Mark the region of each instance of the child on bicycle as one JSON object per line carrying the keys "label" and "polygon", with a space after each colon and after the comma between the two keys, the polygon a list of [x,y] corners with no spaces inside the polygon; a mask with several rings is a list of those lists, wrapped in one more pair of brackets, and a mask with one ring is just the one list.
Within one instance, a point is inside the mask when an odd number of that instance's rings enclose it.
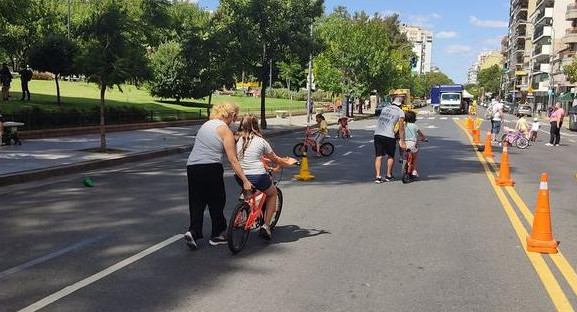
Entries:
{"label": "child on bicycle", "polygon": [[318,128],[319,129],[315,132],[315,136],[314,139],[316,143],[316,148],[317,156],[321,158],[320,147],[324,139],[328,134],[328,124],[325,118],[322,114],[317,114],[316,116],[316,120]]}
{"label": "child on bicycle", "polygon": [[277,156],[274,152],[270,145],[263,137],[258,125],[258,120],[255,115],[249,114],[244,117],[241,121],[236,136],[237,141],[236,146],[238,159],[245,175],[255,188],[267,195],[265,206],[265,210],[264,223],[260,229],[260,235],[267,240],[271,240],[271,235],[270,224],[273,216],[276,211],[277,199],[276,187],[273,183],[264,166],[262,160],[264,155],[273,162],[278,164],[287,166],[295,164],[297,160],[289,157],[283,158]]}
{"label": "child on bicycle", "polygon": [[520,114],[518,121],[516,123],[515,130],[520,132],[527,138],[529,138],[529,126],[524,114]]}
{"label": "child on bicycle", "polygon": [[416,115],[414,111],[409,110],[405,114],[405,123],[404,128],[406,149],[410,151],[413,155],[412,171],[410,174],[417,179],[418,175],[417,167],[418,155],[417,153],[418,151],[419,142],[426,141],[427,138],[416,124]]}
{"label": "child on bicycle", "polygon": [[530,136],[529,140],[532,142],[534,142],[536,141],[538,132],[540,128],[540,125],[538,117],[534,117],[533,122],[531,126],[530,132]]}
{"label": "child on bicycle", "polygon": [[334,138],[338,138],[340,134],[342,138],[351,136],[350,135],[348,128],[348,119],[346,115],[344,115],[338,119],[338,124],[339,126],[337,136]]}

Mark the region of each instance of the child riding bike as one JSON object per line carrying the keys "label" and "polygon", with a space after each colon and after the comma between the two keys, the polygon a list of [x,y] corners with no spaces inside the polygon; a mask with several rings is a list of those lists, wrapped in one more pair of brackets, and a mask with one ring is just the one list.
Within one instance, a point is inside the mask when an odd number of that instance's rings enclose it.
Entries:
{"label": "child riding bike", "polygon": [[339,135],[343,138],[347,138],[351,137],[351,134],[348,128],[348,120],[347,116],[343,116],[339,118],[338,121],[339,126],[337,135],[334,137],[337,138],[339,137]]}
{"label": "child riding bike", "polygon": [[412,163],[410,169],[408,173],[412,178],[418,178],[417,164],[418,156],[417,151],[418,153],[419,142],[427,141],[427,138],[416,124],[416,115],[414,111],[407,111],[405,114],[405,123],[404,128],[405,138],[406,150],[412,152]]}
{"label": "child riding bike", "polygon": [[316,143],[317,148],[315,149],[317,154],[317,158],[322,156],[320,152],[320,147],[322,144],[323,139],[328,135],[328,124],[325,118],[322,114],[317,114],[316,116],[316,120],[318,128],[319,129],[315,132],[315,136],[314,139]]}
{"label": "child riding bike", "polygon": [[263,137],[258,125],[258,120],[255,115],[249,114],[241,120],[238,131],[236,135],[237,142],[236,146],[238,159],[245,175],[248,180],[253,184],[255,188],[267,195],[264,222],[260,229],[260,235],[267,240],[271,240],[271,233],[270,224],[276,209],[277,195],[276,189],[262,162],[263,155],[273,162],[282,165],[292,165],[296,163],[296,159],[289,157],[282,158],[277,156],[272,149],[270,145]]}

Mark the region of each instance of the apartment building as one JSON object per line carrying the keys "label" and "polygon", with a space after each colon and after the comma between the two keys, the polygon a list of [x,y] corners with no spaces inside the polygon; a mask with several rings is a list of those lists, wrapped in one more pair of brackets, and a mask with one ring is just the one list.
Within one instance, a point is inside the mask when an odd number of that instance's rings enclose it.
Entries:
{"label": "apartment building", "polygon": [[552,60],[552,73],[554,88],[557,98],[555,99],[563,103],[566,110],[569,106],[573,98],[573,94],[577,93],[575,84],[571,83],[563,72],[563,67],[573,62],[574,57],[577,51],[577,1],[570,1],[566,6],[564,17],[566,28],[562,30],[560,37],[561,43]]}
{"label": "apartment building", "polygon": [[533,45],[533,41],[531,36],[533,29],[530,24],[529,17],[534,14],[537,2],[547,1],[549,0],[510,0],[510,7],[507,49],[507,72],[504,81],[505,96],[510,97],[519,97],[519,91],[526,90],[529,84],[530,75],[531,51]]}
{"label": "apartment building", "polygon": [[419,74],[423,74],[431,71],[432,58],[432,54],[433,34],[430,32],[420,27],[403,24],[401,27],[401,31],[406,34],[407,38],[413,43],[413,51],[418,58],[417,63],[413,70],[414,71]]}
{"label": "apartment building", "polygon": [[478,79],[479,65],[478,63],[474,63],[468,70],[467,77],[467,84],[476,84],[478,83]]}

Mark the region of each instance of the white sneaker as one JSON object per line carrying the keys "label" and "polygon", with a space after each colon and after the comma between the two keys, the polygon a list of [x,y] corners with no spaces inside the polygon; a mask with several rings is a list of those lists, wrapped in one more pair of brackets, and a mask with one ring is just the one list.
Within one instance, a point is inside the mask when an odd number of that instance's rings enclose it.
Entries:
{"label": "white sneaker", "polygon": [[193,237],[190,231],[187,231],[184,235],[184,239],[187,245],[191,250],[195,250],[198,248],[194,238]]}
{"label": "white sneaker", "polygon": [[546,143],[545,146],[552,146],[554,145],[550,143]]}
{"label": "white sneaker", "polygon": [[417,171],[415,170],[413,170],[412,175],[414,177],[418,178],[419,176]]}
{"label": "white sneaker", "polygon": [[560,146],[560,144],[556,144],[553,146]]}

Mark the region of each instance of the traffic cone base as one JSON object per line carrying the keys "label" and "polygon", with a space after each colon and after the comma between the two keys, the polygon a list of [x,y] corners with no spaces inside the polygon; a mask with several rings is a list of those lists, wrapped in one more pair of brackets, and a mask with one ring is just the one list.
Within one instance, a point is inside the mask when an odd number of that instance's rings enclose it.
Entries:
{"label": "traffic cone base", "polygon": [[315,179],[315,176],[311,175],[308,166],[308,158],[306,152],[305,152],[301,160],[301,165],[299,174],[293,176],[294,179],[302,181],[310,181]]}
{"label": "traffic cone base", "polygon": [[527,251],[552,254],[559,252],[557,250],[558,242],[553,237],[549,201],[549,193],[547,179],[547,174],[544,172],[541,176],[541,181],[537,197],[537,201],[535,211],[535,215],[531,235],[527,239]]}

